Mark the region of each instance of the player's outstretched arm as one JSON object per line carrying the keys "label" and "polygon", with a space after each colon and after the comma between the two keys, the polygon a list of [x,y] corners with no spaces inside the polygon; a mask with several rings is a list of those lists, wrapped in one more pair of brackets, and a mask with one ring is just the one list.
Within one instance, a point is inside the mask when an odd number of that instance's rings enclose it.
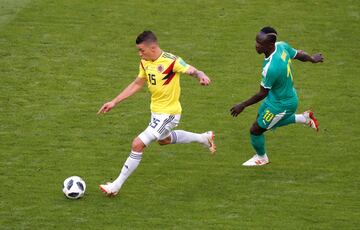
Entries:
{"label": "player's outstretched arm", "polygon": [[194,77],[197,77],[199,80],[199,82],[201,85],[208,86],[211,82],[210,78],[203,72],[199,70],[198,71],[195,67],[191,66],[190,66],[188,70],[187,69],[186,74],[190,75]]}
{"label": "player's outstretched arm", "polygon": [[308,54],[304,51],[300,50],[298,50],[296,56],[293,58],[299,60],[303,62],[307,62],[308,61],[314,63],[324,62],[323,61],[324,59],[321,53],[312,55],[312,56]]}
{"label": "player's outstretched arm", "polygon": [[240,103],[234,106],[230,109],[231,114],[233,117],[237,117],[245,108],[262,100],[268,95],[269,89],[267,89],[262,86],[260,86],[260,91],[256,94],[247,100]]}
{"label": "player's outstretched arm", "polygon": [[134,81],[127,86],[120,94],[111,101],[110,101],[106,103],[101,107],[97,113],[98,114],[103,113],[107,113],[119,103],[137,92],[138,91],[143,87],[146,81],[144,79],[137,77]]}

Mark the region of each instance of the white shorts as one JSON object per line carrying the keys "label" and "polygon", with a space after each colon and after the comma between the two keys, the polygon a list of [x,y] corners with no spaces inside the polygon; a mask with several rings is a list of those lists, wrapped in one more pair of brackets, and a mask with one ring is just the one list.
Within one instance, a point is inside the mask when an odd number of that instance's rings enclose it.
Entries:
{"label": "white shorts", "polygon": [[180,114],[172,115],[167,114],[163,114],[151,113],[151,119],[148,127],[138,136],[147,147],[152,141],[155,141],[162,140],[169,136],[171,131],[176,127],[178,126],[181,116]]}

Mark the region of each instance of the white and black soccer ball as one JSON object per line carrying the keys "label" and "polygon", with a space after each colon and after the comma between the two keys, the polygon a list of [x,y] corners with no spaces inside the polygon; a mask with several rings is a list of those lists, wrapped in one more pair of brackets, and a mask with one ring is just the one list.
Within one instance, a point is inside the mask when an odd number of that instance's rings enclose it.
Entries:
{"label": "white and black soccer ball", "polygon": [[84,180],[78,176],[72,176],[67,178],[66,178],[63,184],[63,192],[67,198],[72,199],[77,199],[81,198],[84,194],[86,190],[86,185]]}

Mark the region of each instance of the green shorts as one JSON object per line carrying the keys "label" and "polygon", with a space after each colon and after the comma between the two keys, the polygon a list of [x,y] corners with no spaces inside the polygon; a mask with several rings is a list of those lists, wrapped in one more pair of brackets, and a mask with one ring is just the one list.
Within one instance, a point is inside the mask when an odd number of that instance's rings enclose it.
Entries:
{"label": "green shorts", "polygon": [[268,103],[263,102],[260,107],[258,111],[258,113],[257,122],[260,127],[264,129],[268,129],[276,128],[279,122],[288,118],[293,115],[296,111],[297,107],[297,103],[292,105],[286,106],[277,107],[269,105]]}

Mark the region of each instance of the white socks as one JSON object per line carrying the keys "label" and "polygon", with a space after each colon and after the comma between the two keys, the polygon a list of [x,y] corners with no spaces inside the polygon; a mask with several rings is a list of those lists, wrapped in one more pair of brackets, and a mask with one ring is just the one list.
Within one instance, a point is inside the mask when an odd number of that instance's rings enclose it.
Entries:
{"label": "white socks", "polygon": [[295,122],[298,123],[306,124],[307,120],[305,116],[302,114],[295,114]]}
{"label": "white socks", "polygon": [[[122,186],[127,179],[138,166],[140,162],[142,157],[142,153],[132,151],[131,153],[125,162],[123,166],[119,176],[112,183],[112,190],[115,191],[119,191]],[[208,143],[207,137],[202,134],[193,133],[181,130],[176,130],[171,132],[171,141],[173,144],[178,143],[187,143],[196,142],[204,144]]]}
{"label": "white socks", "polygon": [[171,132],[171,142],[172,144],[179,143],[187,143],[196,142],[204,144],[208,143],[206,138],[204,138],[203,134],[199,134],[185,131],[181,130],[175,130]]}
{"label": "white socks", "polygon": [[113,190],[114,190],[118,191],[126,180],[138,166],[140,162],[142,157],[142,153],[132,151],[131,153],[125,162],[123,166],[120,174],[116,180],[112,182],[113,187],[114,185]]}

